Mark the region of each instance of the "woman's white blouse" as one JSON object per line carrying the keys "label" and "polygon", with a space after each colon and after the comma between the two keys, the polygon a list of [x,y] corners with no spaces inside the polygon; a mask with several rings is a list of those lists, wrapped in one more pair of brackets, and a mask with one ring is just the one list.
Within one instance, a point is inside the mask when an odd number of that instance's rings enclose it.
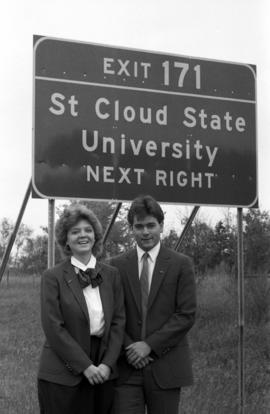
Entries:
{"label": "woman's white blouse", "polygon": [[[98,286],[94,288],[90,285],[83,289],[83,292],[87,306],[90,322],[90,335],[98,336],[99,337],[103,335],[105,326],[104,315],[100,294],[99,288]],[[88,268],[95,268],[96,263],[96,259],[92,254],[90,260],[86,266],[77,259],[72,256],[71,259],[71,263],[74,267],[77,274],[80,268],[83,272]]]}

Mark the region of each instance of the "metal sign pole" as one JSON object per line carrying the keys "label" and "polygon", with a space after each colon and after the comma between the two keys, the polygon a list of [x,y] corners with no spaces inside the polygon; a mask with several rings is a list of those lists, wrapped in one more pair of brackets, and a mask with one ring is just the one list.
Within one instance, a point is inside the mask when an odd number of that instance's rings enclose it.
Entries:
{"label": "metal sign pole", "polygon": [[32,185],[31,180],[30,180],[24,199],[17,219],[12,233],[9,239],[2,261],[0,271],[0,283],[1,281],[3,276],[8,262],[13,245],[15,241],[18,230],[20,226],[23,215],[30,196],[31,194]]}
{"label": "metal sign pole", "polygon": [[119,211],[122,205],[122,202],[119,202],[116,207],[114,211],[113,215],[110,222],[107,227],[104,234],[103,239],[103,244],[104,246],[106,242],[111,230],[114,223],[117,217]]}
{"label": "metal sign pole", "polygon": [[239,365],[238,370],[238,376],[239,384],[238,382],[239,396],[239,413],[244,414],[245,410],[245,370],[244,364],[245,360],[244,349],[244,325],[245,321],[244,308],[244,272],[243,249],[243,225],[242,208],[237,208],[238,240],[238,317],[239,333],[238,356]]}
{"label": "metal sign pole", "polygon": [[55,238],[54,234],[55,220],[55,200],[53,199],[49,199],[48,202],[48,268],[50,268],[54,266],[55,262]]}
{"label": "metal sign pole", "polygon": [[184,229],[183,229],[181,234],[179,237],[179,238],[174,247],[174,250],[178,251],[182,245],[183,242],[188,231],[191,226],[196,215],[200,207],[201,206],[195,206],[193,209],[189,218],[185,225]]}

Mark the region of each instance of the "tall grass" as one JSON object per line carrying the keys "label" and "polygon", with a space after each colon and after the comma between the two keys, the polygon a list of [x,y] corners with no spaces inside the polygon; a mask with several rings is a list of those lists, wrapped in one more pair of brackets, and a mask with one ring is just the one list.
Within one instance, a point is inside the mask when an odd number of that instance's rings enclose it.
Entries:
{"label": "tall grass", "polygon": [[[231,414],[238,413],[239,405],[239,374],[238,352],[239,340],[238,315],[237,280],[223,273],[210,275],[202,280],[199,286],[197,294],[198,298],[198,313],[197,322],[190,333],[190,340],[192,348],[195,374],[195,384],[192,388],[184,390],[180,404],[181,414]],[[245,414],[270,414],[270,378],[267,368],[269,361],[269,344],[267,340],[267,327],[265,323],[266,309],[269,304],[267,300],[265,278],[258,278],[254,281],[245,280],[245,308],[246,320],[244,341],[245,363]]]}
{"label": "tall grass", "polygon": [[[211,274],[201,280],[197,290],[198,302],[197,322],[189,334],[192,351],[195,379],[195,386],[182,389],[179,413],[184,414],[231,414],[238,413],[238,348],[237,281],[223,272]],[[40,325],[39,298],[39,278],[35,280],[31,277],[10,277],[9,286],[3,280],[0,289],[0,414],[38,414],[38,408],[36,390],[36,372],[43,336]],[[266,294],[266,287],[264,278],[245,281],[246,324],[245,329],[245,362],[246,414],[270,414],[270,373],[266,371],[269,366],[270,352],[266,329],[270,321],[266,317],[268,300]]]}
{"label": "tall grass", "polygon": [[39,300],[39,282],[33,283],[33,277],[12,277],[9,281],[9,286],[6,286],[4,279],[0,287],[0,414],[35,414],[39,412],[37,403],[36,392],[36,376],[39,354],[43,337],[40,325]]}

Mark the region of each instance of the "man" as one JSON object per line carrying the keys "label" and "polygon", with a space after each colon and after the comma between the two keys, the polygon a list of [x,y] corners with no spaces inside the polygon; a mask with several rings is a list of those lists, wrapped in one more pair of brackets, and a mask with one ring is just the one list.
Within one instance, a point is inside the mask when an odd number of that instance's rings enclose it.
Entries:
{"label": "man", "polygon": [[124,289],[126,314],[126,327],[124,345],[124,350],[119,360],[119,378],[115,396],[115,414],[145,414],[145,406],[148,414],[177,414],[178,410],[181,386],[191,385],[193,381],[187,334],[194,322],[196,303],[193,267],[188,257],[166,248],[161,245],[160,238],[163,231],[164,214],[159,204],[150,196],[141,196],[134,200],[128,213],[128,220],[137,245],[135,249],[112,259],[111,263],[119,269]]}

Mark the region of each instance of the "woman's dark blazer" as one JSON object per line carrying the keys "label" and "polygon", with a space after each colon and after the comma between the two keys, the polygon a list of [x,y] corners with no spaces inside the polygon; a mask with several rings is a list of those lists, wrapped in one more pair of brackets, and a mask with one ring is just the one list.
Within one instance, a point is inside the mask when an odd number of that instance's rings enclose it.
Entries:
{"label": "woman's dark blazer", "polygon": [[[41,284],[41,320],[46,339],[42,351],[37,378],[60,384],[71,386],[78,384],[83,379],[83,372],[92,362],[90,358],[91,343],[89,315],[85,299],[73,266],[69,259],[43,273]],[[117,377],[116,364],[123,340],[125,320],[123,294],[118,270],[111,266],[99,263],[100,271],[103,281],[99,286],[105,321],[105,331],[101,341],[99,353],[99,363],[104,363],[112,368],[110,379]]]}

